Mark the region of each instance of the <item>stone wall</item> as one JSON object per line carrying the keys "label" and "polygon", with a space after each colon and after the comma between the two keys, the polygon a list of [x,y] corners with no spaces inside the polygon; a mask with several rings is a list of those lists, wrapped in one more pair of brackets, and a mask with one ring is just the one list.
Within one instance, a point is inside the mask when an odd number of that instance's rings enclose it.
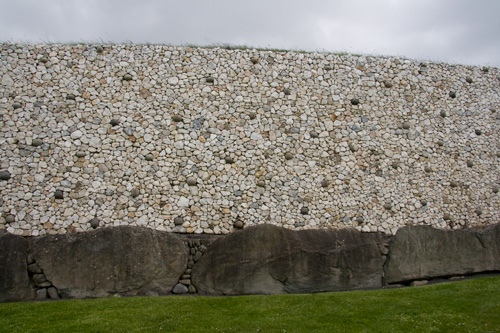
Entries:
{"label": "stone wall", "polygon": [[500,146],[499,133],[500,69],[417,62],[402,59],[330,54],[196,48],[149,45],[0,45],[0,227],[10,233],[32,236],[88,230],[99,226],[134,225],[175,232],[225,234],[242,227],[266,222],[291,229],[346,228],[394,234],[400,226],[424,224],[444,229],[486,225],[499,222]]}
{"label": "stone wall", "polygon": [[498,274],[500,270],[500,223],[482,229],[442,230],[426,226],[412,226],[401,228],[394,237],[379,232],[367,233],[350,228],[294,231],[268,224],[262,224],[224,235],[190,234],[178,234],[131,226],[107,227],[88,232],[30,237],[7,234],[0,236],[0,302],[37,299],[78,298],[120,296],[151,296],[175,294],[221,295],[304,293],[379,288],[423,284],[481,274]]}

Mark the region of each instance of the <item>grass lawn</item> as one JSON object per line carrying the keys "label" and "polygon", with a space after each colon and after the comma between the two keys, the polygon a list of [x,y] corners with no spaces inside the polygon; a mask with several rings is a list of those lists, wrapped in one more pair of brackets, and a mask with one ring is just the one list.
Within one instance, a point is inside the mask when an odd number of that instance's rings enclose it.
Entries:
{"label": "grass lawn", "polygon": [[233,297],[196,297],[188,296],[144,297],[9,303],[0,304],[0,332],[124,332],[147,331],[212,332],[293,332],[330,331],[427,332],[431,331],[454,332],[500,332],[500,276],[494,276],[419,287],[385,290],[343,292],[301,295],[247,296]]}

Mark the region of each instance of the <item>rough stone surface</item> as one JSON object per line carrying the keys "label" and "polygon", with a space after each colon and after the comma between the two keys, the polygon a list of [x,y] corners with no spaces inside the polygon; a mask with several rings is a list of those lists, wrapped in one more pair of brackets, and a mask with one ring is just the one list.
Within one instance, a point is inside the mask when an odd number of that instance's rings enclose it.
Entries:
{"label": "rough stone surface", "polygon": [[192,282],[200,294],[221,295],[258,294],[303,293],[382,287],[383,262],[378,245],[386,241],[386,235],[378,233],[361,233],[353,229],[331,230],[314,230],[294,231],[266,224],[242,229],[214,242],[192,269]]}
{"label": "rough stone surface", "polygon": [[385,278],[388,283],[394,283],[407,281],[466,274],[489,271],[500,270],[500,223],[483,229],[449,230],[441,230],[426,226],[405,227],[400,229],[390,243],[390,253],[385,265]]}
{"label": "rough stone surface", "polygon": [[48,235],[32,239],[30,245],[33,257],[41,268],[47,278],[63,297],[81,298],[86,297],[104,297],[117,294],[129,296],[134,295],[143,295],[150,290],[162,295],[169,293],[186,267],[187,257],[187,250],[180,240],[172,234],[139,227],[121,226],[99,229],[85,233],[80,233],[65,235]]}
{"label": "rough stone surface", "polygon": [[18,301],[31,299],[35,297],[35,293],[30,284],[28,273],[26,257],[27,259],[28,242],[20,236],[10,234],[6,234],[0,237],[0,302],[13,301]]}

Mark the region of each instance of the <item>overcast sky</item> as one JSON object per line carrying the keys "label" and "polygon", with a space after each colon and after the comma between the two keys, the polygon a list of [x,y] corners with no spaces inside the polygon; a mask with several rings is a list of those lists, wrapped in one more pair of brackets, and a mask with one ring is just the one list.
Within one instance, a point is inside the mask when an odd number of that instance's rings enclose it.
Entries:
{"label": "overcast sky", "polygon": [[52,42],[105,42],[164,43],[178,45],[196,44],[201,45],[227,44],[271,48],[397,56],[414,59],[500,67],[500,0],[285,0],[253,0],[249,1],[235,0],[56,0],[0,0],[0,41],[41,43]]}

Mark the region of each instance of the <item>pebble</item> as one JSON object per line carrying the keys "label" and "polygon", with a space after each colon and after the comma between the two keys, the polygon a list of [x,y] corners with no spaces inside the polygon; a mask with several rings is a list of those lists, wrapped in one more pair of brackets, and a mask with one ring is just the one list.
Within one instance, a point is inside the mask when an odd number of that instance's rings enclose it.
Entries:
{"label": "pebble", "polygon": [[11,173],[7,170],[3,170],[1,171],[0,172],[0,180],[4,180],[6,181],[10,179],[11,177]]}

